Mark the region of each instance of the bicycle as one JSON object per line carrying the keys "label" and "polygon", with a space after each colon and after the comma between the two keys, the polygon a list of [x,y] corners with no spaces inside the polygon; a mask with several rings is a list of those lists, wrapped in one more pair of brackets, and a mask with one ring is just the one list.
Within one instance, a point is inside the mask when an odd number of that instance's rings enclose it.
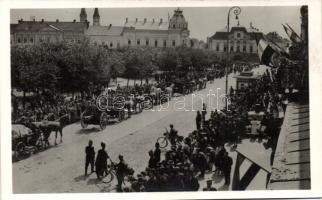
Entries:
{"label": "bicycle", "polygon": [[[101,181],[104,183],[109,183],[113,181],[114,177],[115,175],[116,177],[116,164],[110,159],[109,158],[109,163],[107,165],[107,173],[106,175],[102,177]],[[127,168],[127,170],[125,174],[123,183],[124,185],[126,180],[130,180],[130,177],[134,174],[134,170],[131,168]]]}
{"label": "bicycle", "polygon": [[[169,137],[169,132],[166,132],[162,134],[165,135],[157,138],[157,142],[159,143],[160,147],[160,148],[164,148],[168,146],[170,138]],[[177,136],[175,140],[176,145],[180,145],[183,141],[183,136]]]}

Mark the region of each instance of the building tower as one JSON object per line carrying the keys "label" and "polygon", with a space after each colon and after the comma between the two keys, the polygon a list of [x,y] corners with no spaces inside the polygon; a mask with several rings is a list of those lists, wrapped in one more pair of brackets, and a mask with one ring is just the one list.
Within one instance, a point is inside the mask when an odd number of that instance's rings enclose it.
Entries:
{"label": "building tower", "polygon": [[80,22],[86,22],[87,20],[87,14],[85,8],[81,8],[80,17]]}
{"label": "building tower", "polygon": [[95,8],[93,16],[93,26],[100,26],[100,16],[98,10],[98,8]]}
{"label": "building tower", "polygon": [[188,24],[185,19],[182,13],[184,12],[178,8],[174,11],[174,13],[169,22],[169,29],[173,29],[186,30],[188,29]]}

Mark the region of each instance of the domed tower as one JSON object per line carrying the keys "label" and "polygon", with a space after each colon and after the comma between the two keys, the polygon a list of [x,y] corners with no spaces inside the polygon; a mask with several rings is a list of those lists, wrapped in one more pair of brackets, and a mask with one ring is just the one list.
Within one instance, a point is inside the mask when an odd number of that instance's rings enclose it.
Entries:
{"label": "domed tower", "polygon": [[169,29],[173,29],[186,30],[188,29],[188,24],[185,19],[182,13],[184,12],[181,9],[177,8],[174,12],[173,16],[172,17],[169,22]]}
{"label": "domed tower", "polygon": [[93,26],[100,26],[100,16],[98,10],[98,8],[95,8],[93,16]]}
{"label": "domed tower", "polygon": [[80,22],[86,22],[87,20],[87,14],[85,8],[81,8],[80,17]]}

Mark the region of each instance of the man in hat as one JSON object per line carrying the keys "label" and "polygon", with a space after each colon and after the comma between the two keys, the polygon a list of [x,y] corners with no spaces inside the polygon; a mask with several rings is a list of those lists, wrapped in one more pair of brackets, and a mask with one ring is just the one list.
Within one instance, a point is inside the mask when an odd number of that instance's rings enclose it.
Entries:
{"label": "man in hat", "polygon": [[91,140],[89,140],[88,145],[85,149],[86,156],[85,165],[85,176],[87,176],[87,170],[90,163],[91,166],[91,173],[95,172],[94,171],[94,167],[95,151],[93,145],[92,147],[93,141]]}
{"label": "man in hat", "polygon": [[174,128],[173,124],[170,124],[169,141],[170,140],[171,145],[175,145],[176,144],[176,140],[178,136],[178,131]]}
{"label": "man in hat", "polygon": [[105,143],[103,142],[101,142],[101,148],[98,152],[96,159],[95,166],[96,166],[96,170],[97,178],[100,179],[102,175],[103,177],[104,171],[107,176],[107,160],[109,157],[106,151],[105,150]]}
{"label": "man in hat", "polygon": [[124,178],[128,170],[128,167],[124,160],[123,155],[119,155],[119,162],[116,166],[116,174],[118,183],[117,185],[117,189],[120,193],[122,190],[122,184],[124,180]]}
{"label": "man in hat", "polygon": [[218,190],[214,187],[212,187],[212,180],[210,179],[208,180],[207,181],[207,185],[204,189],[203,187],[203,191],[216,191]]}

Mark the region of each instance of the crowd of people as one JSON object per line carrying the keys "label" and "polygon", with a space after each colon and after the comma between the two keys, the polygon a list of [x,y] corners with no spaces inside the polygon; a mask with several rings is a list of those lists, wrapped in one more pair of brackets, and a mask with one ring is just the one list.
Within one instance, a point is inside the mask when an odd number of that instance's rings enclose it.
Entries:
{"label": "crowd of people", "polygon": [[[288,94],[278,92],[272,80],[275,78],[273,74],[267,70],[257,81],[256,83],[240,91],[230,90],[230,102],[229,107],[220,111],[215,110],[210,112],[210,116],[208,120],[206,118],[207,110],[204,104],[202,110],[197,112],[196,121],[196,130],[183,139],[183,143],[179,144],[170,138],[171,148],[165,152],[163,160],[161,154],[160,145],[156,142],[154,150],[149,151],[149,161],[146,170],[136,175],[136,177],[130,176],[131,187],[122,187],[122,192],[159,191],[197,191],[200,187],[200,182],[207,172],[214,175],[223,177],[226,185],[230,184],[231,169],[233,162],[226,149],[229,145],[233,149],[237,147],[239,142],[243,139],[250,137],[254,139],[250,133],[251,119],[247,112],[255,110],[255,113],[263,112],[264,114],[259,127],[255,139],[266,139],[265,148],[272,148],[272,158],[273,158],[282,121],[281,113],[285,112],[285,101],[289,98]],[[217,189],[212,186],[213,180],[207,180],[207,185],[204,191],[214,191]],[[178,130],[177,132],[171,124],[169,136],[175,137],[179,137]]]}

